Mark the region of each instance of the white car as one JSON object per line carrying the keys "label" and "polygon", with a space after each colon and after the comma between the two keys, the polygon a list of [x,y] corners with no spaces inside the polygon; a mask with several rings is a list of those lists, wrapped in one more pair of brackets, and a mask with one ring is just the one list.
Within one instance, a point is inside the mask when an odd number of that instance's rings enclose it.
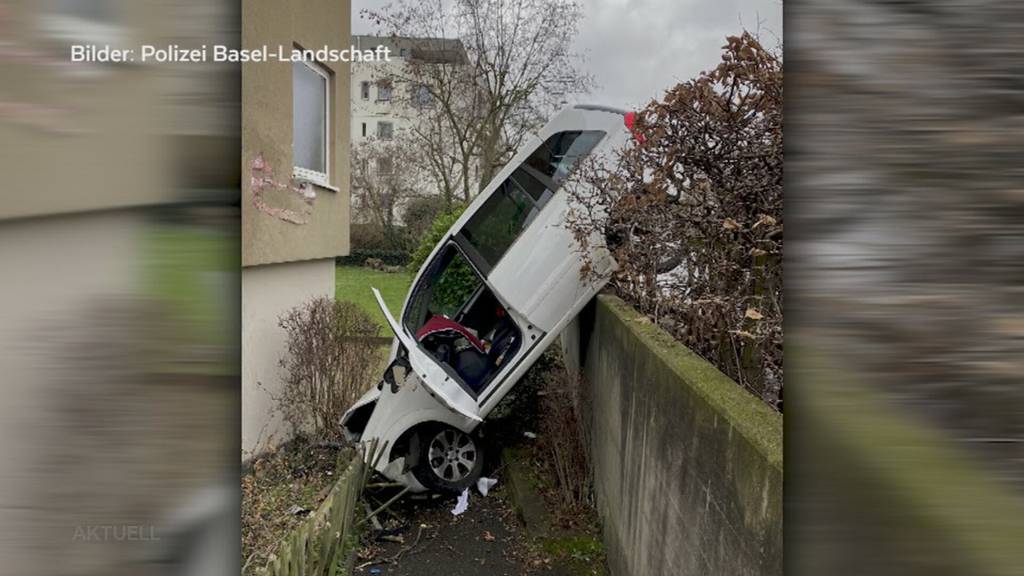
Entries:
{"label": "white car", "polygon": [[[573,200],[561,186],[583,158],[612,154],[628,141],[634,115],[603,106],[577,105],[562,110],[526,145],[476,198],[433,251],[419,271],[398,319],[388,310],[376,288],[374,294],[396,336],[383,380],[368,392],[342,417],[348,438],[366,443],[375,438],[382,451],[375,468],[387,477],[416,490],[460,491],[477,481],[484,461],[477,428],[583,307],[603,287],[604,281],[581,281],[582,253],[564,221]],[[606,250],[597,249],[591,256],[592,266],[603,279],[617,266]]]}

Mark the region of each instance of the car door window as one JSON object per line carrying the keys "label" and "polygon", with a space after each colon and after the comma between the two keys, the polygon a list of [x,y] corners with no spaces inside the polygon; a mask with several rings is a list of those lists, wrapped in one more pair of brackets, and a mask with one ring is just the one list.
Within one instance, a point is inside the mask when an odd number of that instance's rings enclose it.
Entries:
{"label": "car door window", "polygon": [[[509,247],[539,211],[534,200],[519,184],[515,174],[504,182],[473,215],[461,231],[462,235],[489,267],[493,267]],[[520,179],[529,177],[521,174]]]}
{"label": "car door window", "polygon": [[530,155],[487,199],[484,203],[470,218],[460,232],[460,239],[475,263],[486,274],[492,269],[563,183],[576,164],[594,149],[605,133],[601,131],[565,131],[551,136]]}

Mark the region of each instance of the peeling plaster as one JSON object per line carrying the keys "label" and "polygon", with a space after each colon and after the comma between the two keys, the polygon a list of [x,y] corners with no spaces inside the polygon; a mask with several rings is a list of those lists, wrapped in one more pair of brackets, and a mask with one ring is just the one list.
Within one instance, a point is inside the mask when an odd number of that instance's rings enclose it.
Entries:
{"label": "peeling plaster", "polygon": [[[256,158],[250,163],[250,179],[253,205],[262,212],[286,222],[299,225],[304,225],[309,223],[316,197],[316,193],[308,182],[303,182],[296,186],[294,178],[285,183],[277,182],[273,177],[273,170],[265,160],[262,154],[258,154]],[[263,194],[267,189],[280,190],[288,190],[298,195],[305,203],[300,211],[271,206],[265,201]]]}

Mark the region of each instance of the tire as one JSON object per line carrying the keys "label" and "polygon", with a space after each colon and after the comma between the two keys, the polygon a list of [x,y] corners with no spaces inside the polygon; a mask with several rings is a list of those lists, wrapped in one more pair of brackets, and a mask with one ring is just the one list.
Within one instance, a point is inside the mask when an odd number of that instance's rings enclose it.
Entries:
{"label": "tire", "polygon": [[415,464],[412,469],[412,473],[423,486],[434,491],[459,493],[476,483],[481,474],[483,466],[483,454],[480,438],[476,436],[446,425],[425,426],[417,431],[418,447]]}

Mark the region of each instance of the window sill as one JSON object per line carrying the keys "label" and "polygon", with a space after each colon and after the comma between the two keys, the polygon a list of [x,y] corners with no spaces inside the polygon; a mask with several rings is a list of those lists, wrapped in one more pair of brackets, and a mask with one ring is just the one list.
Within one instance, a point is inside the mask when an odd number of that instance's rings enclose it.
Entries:
{"label": "window sill", "polygon": [[337,193],[340,192],[340,188],[332,185],[322,179],[310,176],[309,174],[303,171],[297,170],[293,172],[293,179],[301,184],[306,184],[321,189]]}
{"label": "window sill", "polygon": [[326,183],[314,182],[310,182],[310,184],[318,188],[332,192],[336,193],[340,193],[341,191],[339,187],[331,185]]}

